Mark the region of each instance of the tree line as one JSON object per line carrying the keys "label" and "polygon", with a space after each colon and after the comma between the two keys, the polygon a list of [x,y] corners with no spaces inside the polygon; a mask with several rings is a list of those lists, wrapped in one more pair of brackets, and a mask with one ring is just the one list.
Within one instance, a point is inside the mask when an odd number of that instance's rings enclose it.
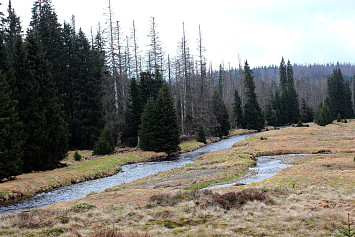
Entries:
{"label": "tree line", "polygon": [[[342,65],[334,65],[334,70],[323,87],[323,80],[314,81],[306,77],[297,77],[301,66],[282,59],[279,67],[251,69],[247,61],[235,68],[221,64],[217,70],[207,63],[201,28],[198,29],[197,46],[198,55],[192,55],[183,24],[176,56],[165,55],[155,18],[151,18],[149,33],[150,43],[143,57],[138,42],[134,21],[129,35],[123,37],[118,21],[114,20],[110,0],[108,6],[108,28],[104,29],[99,25],[89,39],[81,29],[76,27],[74,17],[61,25],[50,0],[35,1],[32,10],[32,20],[25,35],[10,0],[6,17],[2,13],[0,31],[0,122],[1,126],[0,149],[0,179],[9,178],[21,173],[58,167],[69,149],[94,149],[95,155],[113,152],[114,146],[138,146],[142,149],[172,153],[177,152],[180,134],[194,135],[198,132],[204,141],[203,136],[226,136],[231,128],[263,129],[266,125],[279,126],[293,123],[314,121],[324,126],[324,119],[347,118],[354,116],[351,90],[355,88],[354,80],[345,80],[340,69]],[[310,88],[314,88],[314,93],[310,95],[304,92]]]}

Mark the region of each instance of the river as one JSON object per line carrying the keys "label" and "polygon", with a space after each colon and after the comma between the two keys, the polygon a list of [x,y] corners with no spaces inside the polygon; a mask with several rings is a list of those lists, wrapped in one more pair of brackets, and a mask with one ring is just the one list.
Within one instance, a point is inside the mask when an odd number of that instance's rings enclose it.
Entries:
{"label": "river", "polygon": [[73,200],[87,195],[93,192],[101,192],[108,188],[121,184],[131,182],[134,180],[172,169],[181,167],[191,163],[200,155],[219,150],[231,148],[234,143],[241,141],[251,136],[252,134],[233,136],[214,143],[210,144],[191,152],[181,154],[168,160],[157,161],[153,162],[146,162],[124,165],[122,167],[122,171],[112,176],[104,178],[88,181],[59,188],[46,192],[38,194],[28,199],[22,200],[17,203],[0,207],[0,215],[11,214],[9,213],[31,210],[37,208],[45,207],[56,203]]}

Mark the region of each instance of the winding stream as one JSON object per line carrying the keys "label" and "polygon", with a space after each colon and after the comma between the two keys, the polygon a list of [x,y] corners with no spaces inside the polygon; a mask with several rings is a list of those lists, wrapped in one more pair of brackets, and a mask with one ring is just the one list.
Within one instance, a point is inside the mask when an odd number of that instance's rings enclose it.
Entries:
{"label": "winding stream", "polygon": [[224,183],[217,184],[206,187],[206,189],[210,189],[226,187],[233,186],[237,184],[252,184],[250,183],[261,181],[267,178],[271,177],[275,175],[280,171],[288,167],[292,166],[293,160],[298,157],[296,156],[312,155],[310,154],[281,154],[283,155],[265,156],[259,156],[255,166],[249,169],[248,173],[244,177]]}
{"label": "winding stream", "polygon": [[121,184],[130,182],[134,180],[172,169],[181,167],[191,163],[199,156],[203,154],[219,150],[231,148],[234,143],[241,141],[251,136],[252,134],[233,136],[215,143],[210,144],[191,152],[181,154],[174,158],[173,159],[153,162],[146,162],[124,165],[121,172],[109,177],[93,180],[67,186],[38,194],[28,199],[23,200],[15,204],[4,206],[0,206],[0,215],[23,211],[27,211],[36,208],[48,206],[60,202],[73,200],[87,195],[92,192],[101,192],[108,188]]}

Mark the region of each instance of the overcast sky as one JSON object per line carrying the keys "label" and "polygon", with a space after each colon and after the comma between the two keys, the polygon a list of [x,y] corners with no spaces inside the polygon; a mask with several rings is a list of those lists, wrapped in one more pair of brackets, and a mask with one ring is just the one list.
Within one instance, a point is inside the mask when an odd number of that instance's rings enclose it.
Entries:
{"label": "overcast sky", "polygon": [[[122,0],[111,0],[114,13],[114,19],[119,21],[124,34],[129,34],[133,19],[135,19],[139,42],[141,49],[146,45],[150,22],[150,17],[154,16],[158,25],[157,28],[166,53],[176,55],[177,45],[182,36],[182,25],[184,21],[190,48],[196,56],[198,32],[198,26],[200,23],[208,60],[217,65],[223,61],[225,65],[238,66],[238,53],[243,60],[247,59],[251,66],[279,65],[282,56],[294,63],[302,64],[311,63],[346,62],[355,64],[355,0],[255,0],[221,0],[217,1],[187,0]],[[106,20],[108,0],[51,0],[60,22],[70,21],[71,15],[75,15],[77,28],[81,27],[88,36],[92,25],[95,29],[99,21],[103,26]],[[12,0],[13,7],[22,20],[22,27],[27,29],[31,16],[32,0]],[[7,5],[8,0],[0,0],[2,12]]]}

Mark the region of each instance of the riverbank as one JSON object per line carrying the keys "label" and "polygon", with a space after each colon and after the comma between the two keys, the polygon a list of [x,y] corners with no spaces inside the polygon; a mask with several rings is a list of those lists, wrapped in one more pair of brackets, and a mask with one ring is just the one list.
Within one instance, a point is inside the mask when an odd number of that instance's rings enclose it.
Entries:
{"label": "riverbank", "polygon": [[[102,193],[94,193],[82,198],[68,202],[56,204],[45,209],[23,214],[16,214],[1,218],[0,235],[23,235],[31,233],[36,236],[46,236],[50,235],[65,236],[81,235],[85,236],[104,232],[105,230],[121,232],[123,236],[182,236],[334,236],[343,226],[342,221],[347,221],[347,214],[350,213],[351,218],[355,218],[355,121],[346,124],[338,123],[320,127],[311,123],[309,128],[290,128],[253,135],[244,141],[238,142],[232,149],[201,155],[194,163],[183,169],[176,169],[112,188]],[[188,191],[195,186],[201,187],[210,182],[220,181],[226,177],[234,177],[236,173],[228,171],[237,170],[238,164],[248,165],[254,161],[257,156],[285,154],[291,153],[313,153],[313,155],[300,157],[294,161],[294,165],[263,181],[247,185],[230,187],[214,190],[214,194],[192,191]],[[231,192],[241,199],[238,205],[228,205],[228,195],[223,195]]]}
{"label": "riverbank", "polygon": [[[37,172],[19,175],[13,180],[0,183],[0,205],[9,204],[32,196],[38,193],[45,192],[60,187],[68,186],[73,184],[95,179],[111,176],[121,171],[121,166],[127,164],[159,160],[167,158],[167,153],[146,152],[133,148],[123,148],[121,149],[116,149],[115,154],[103,156],[92,156],[92,151],[88,150],[78,151],[83,157],[81,161],[75,161],[73,157],[74,151],[69,152],[67,158],[61,162],[65,165],[65,167],[47,171]],[[193,141],[185,141],[180,144],[181,149],[178,154],[189,152],[197,149],[206,145],[204,143]],[[235,135],[244,134],[252,131],[241,129],[231,131]],[[220,140],[220,138],[211,137],[207,139],[207,144],[209,144]]]}

